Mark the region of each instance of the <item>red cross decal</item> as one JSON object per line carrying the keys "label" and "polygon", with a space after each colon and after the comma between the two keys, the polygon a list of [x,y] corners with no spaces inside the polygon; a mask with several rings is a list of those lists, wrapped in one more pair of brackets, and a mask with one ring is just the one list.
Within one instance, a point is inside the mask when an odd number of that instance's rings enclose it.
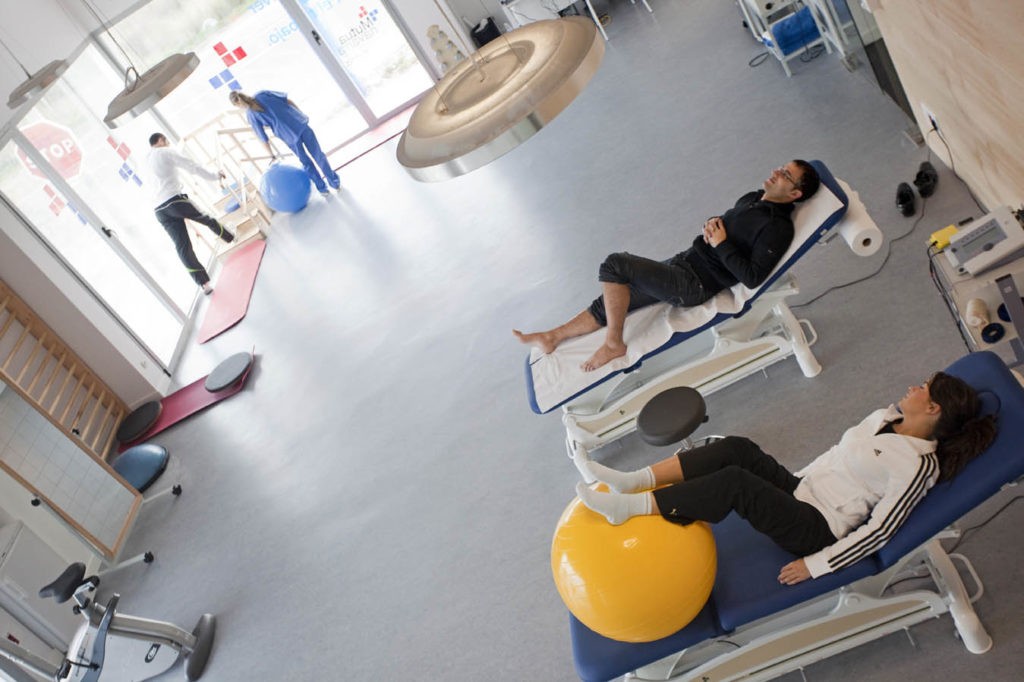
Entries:
{"label": "red cross decal", "polygon": [[231,66],[236,62],[248,56],[244,49],[240,46],[230,51],[226,47],[222,41],[213,46],[214,51],[221,57],[226,66]]}

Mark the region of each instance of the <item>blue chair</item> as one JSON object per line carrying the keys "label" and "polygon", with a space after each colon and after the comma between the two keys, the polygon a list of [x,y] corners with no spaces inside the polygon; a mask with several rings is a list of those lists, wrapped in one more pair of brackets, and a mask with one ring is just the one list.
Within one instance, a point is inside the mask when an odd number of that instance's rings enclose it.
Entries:
{"label": "blue chair", "polygon": [[169,457],[167,449],[159,445],[148,443],[131,447],[116,458],[111,464],[112,468],[133,487],[141,493],[145,492],[159,477],[166,468]]}

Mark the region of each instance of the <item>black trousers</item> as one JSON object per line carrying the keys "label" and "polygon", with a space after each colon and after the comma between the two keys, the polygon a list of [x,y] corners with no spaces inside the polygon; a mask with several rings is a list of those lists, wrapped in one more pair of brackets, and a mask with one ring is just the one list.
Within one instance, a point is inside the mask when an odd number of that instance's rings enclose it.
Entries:
{"label": "black trousers", "polygon": [[700,448],[678,453],[684,476],[683,482],[652,491],[661,514],[668,521],[686,524],[696,520],[719,522],[733,510],[784,549],[800,557],[811,554],[837,542],[826,520],[814,506],[796,499],[793,494],[800,480],[747,438],[729,437]]}
{"label": "black trousers", "polygon": [[[685,251],[665,261],[659,261],[622,252],[609,255],[599,268],[599,281],[629,285],[630,292],[629,311],[658,302],[667,302],[675,306],[696,306],[711,298],[719,290],[712,290],[704,284],[685,259]],[[608,323],[602,295],[594,300],[588,309],[597,322],[604,327]]]}
{"label": "black trousers", "polygon": [[197,259],[187,232],[185,220],[188,219],[206,226],[225,242],[231,242],[235,238],[217,220],[199,211],[188,199],[187,195],[182,194],[173,197],[156,208],[155,215],[173,242],[180,260],[196,284],[201,286],[209,281],[209,276],[202,264]]}

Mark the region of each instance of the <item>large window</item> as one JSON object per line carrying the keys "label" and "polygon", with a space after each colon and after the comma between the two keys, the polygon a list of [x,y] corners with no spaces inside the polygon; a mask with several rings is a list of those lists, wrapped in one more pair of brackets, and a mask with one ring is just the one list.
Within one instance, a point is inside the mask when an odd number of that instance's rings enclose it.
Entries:
{"label": "large window", "polygon": [[[102,227],[114,231],[114,236],[152,278],[183,315],[189,308],[197,289],[177,259],[172,243],[154,216],[153,180],[146,165],[149,135],[162,127],[151,114],[147,113],[114,130],[108,129],[102,121],[109,99],[108,93],[117,89],[119,78],[94,47],[88,47],[70,67],[62,79],[51,88],[19,125],[21,132],[47,157],[73,189],[102,221]],[[200,262],[206,262],[212,254],[202,241],[194,240]],[[61,145],[71,148],[62,154]]]}
{"label": "large window", "polygon": [[[395,108],[414,99],[431,85],[431,80],[382,4],[376,0],[311,0],[302,2],[271,0],[153,0],[112,28],[118,45],[101,36],[113,55],[126,50],[139,70],[156,63],[173,52],[195,52],[202,62],[194,74],[159,104],[159,110],[181,136],[190,135],[231,107],[227,99],[230,90],[242,90],[250,94],[260,90],[284,91],[307,115],[325,150],[333,150],[360,133]],[[314,29],[321,40],[310,40]]]}
{"label": "large window", "polygon": [[[178,259],[172,243],[155,218],[154,181],[147,168],[148,136],[157,131],[194,141],[192,158],[212,170],[224,160],[215,141],[221,128],[246,129],[244,125],[228,101],[230,91],[285,91],[307,114],[325,150],[333,150],[420,95],[432,82],[382,0],[153,0],[96,35],[98,43],[86,44],[61,78],[17,122],[17,131],[0,140],[0,190],[42,237],[169,370],[190,313],[195,307],[197,289]],[[195,52],[201,61],[196,71],[151,110],[111,131],[102,122],[110,100],[123,87],[124,77],[113,64],[132,64],[141,74],[174,52]],[[217,217],[214,205],[227,191],[205,180],[184,176],[185,189],[200,208]],[[213,255],[204,239],[192,239],[199,261],[213,264]]]}
{"label": "large window", "polygon": [[300,5],[315,26],[323,42],[342,66],[376,115],[382,116],[407,102],[411,97],[428,89],[433,84],[406,39],[388,13],[386,7],[380,1],[343,2],[339,0],[298,0]]}
{"label": "large window", "polygon": [[18,209],[40,234],[140,338],[159,359],[166,363],[170,360],[182,329],[182,321],[171,313],[152,290],[111,246],[98,229],[87,220],[78,206],[69,201],[50,181],[33,170],[34,164],[26,163],[27,155],[12,142],[0,149],[0,190]]}

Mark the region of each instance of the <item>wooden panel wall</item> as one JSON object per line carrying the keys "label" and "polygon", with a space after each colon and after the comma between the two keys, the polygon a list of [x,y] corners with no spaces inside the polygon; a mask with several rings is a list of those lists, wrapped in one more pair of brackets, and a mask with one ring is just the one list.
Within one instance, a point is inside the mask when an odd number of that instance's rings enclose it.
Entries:
{"label": "wooden panel wall", "polygon": [[[936,117],[940,131],[950,147],[956,171],[989,209],[1004,204],[1018,209],[1024,201],[1024,49],[1024,2],[1013,0],[868,0],[923,133],[931,127],[921,108],[923,102]],[[947,150],[934,132],[926,138],[932,150],[950,166]]]}

